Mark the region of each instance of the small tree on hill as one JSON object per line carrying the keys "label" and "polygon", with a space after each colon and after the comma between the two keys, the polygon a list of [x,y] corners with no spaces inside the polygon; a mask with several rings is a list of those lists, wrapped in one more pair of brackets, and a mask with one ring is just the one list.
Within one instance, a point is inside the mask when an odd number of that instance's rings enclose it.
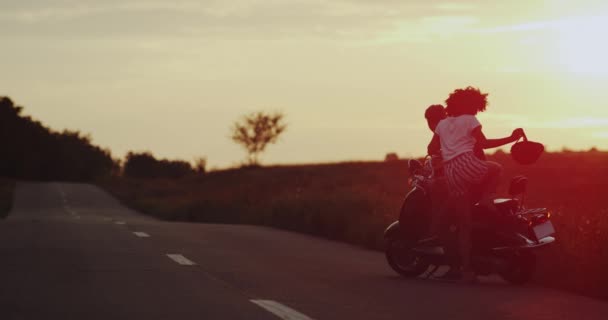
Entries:
{"label": "small tree on hill", "polygon": [[193,168],[196,173],[201,174],[205,174],[207,170],[207,158],[205,157],[197,157],[194,159],[194,163]]}
{"label": "small tree on hill", "polygon": [[284,115],[280,113],[269,114],[261,112],[257,112],[245,116],[242,120],[235,123],[232,130],[232,140],[244,147],[248,154],[248,165],[259,165],[258,155],[265,150],[266,146],[270,143],[275,143],[281,133],[285,131],[287,125],[283,123]]}

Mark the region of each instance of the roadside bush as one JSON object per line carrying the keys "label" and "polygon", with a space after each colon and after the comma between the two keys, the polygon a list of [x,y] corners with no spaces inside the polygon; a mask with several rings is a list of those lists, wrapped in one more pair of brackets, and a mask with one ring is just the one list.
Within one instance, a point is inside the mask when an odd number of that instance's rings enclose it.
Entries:
{"label": "roadside bush", "polygon": [[180,178],[195,172],[189,162],[178,160],[157,160],[151,153],[147,152],[139,153],[129,152],[126,157],[124,168],[124,174],[126,177],[147,179],[154,178]]}
{"label": "roadside bush", "polygon": [[14,181],[4,179],[0,178],[0,219],[6,218],[12,206],[13,196],[15,185]]}

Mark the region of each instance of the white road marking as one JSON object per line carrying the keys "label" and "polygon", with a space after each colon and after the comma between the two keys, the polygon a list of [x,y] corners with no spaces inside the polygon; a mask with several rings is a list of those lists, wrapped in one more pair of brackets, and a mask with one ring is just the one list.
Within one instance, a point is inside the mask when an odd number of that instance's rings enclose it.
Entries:
{"label": "white road marking", "polygon": [[132,232],[138,237],[143,237],[141,238],[150,237],[150,235],[144,232]]}
{"label": "white road marking", "polygon": [[60,185],[58,185],[58,189],[61,196],[65,198],[66,195],[63,189]]}
{"label": "white road marking", "polygon": [[282,319],[289,320],[311,320],[313,319],[301,313],[286,306],[275,301],[269,300],[250,300],[251,302],[272,313]]}
{"label": "white road marking", "polygon": [[120,225],[124,225],[127,223],[123,221],[116,221],[115,224]]}
{"label": "white road marking", "polygon": [[197,264],[188,259],[182,255],[180,254],[167,254],[168,257],[173,260],[177,263],[181,265],[195,265]]}
{"label": "white road marking", "polygon": [[66,205],[64,206],[64,210],[68,213],[73,216],[77,215],[77,214],[73,209]]}

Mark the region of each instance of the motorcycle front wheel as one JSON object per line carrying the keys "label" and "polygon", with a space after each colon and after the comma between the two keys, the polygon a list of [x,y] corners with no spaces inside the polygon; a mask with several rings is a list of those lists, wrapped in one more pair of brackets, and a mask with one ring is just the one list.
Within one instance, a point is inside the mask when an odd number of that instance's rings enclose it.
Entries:
{"label": "motorcycle front wheel", "polygon": [[406,245],[402,239],[389,239],[386,247],[385,254],[388,263],[392,269],[402,276],[409,278],[419,276],[427,270],[430,264],[426,262],[424,258],[417,254]]}

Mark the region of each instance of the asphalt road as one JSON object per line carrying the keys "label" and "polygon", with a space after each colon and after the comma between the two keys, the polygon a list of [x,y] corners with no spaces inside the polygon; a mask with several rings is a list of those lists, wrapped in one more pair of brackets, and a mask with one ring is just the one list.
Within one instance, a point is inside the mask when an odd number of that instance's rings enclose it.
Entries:
{"label": "asphalt road", "polygon": [[402,279],[387,266],[382,254],[335,242],[263,227],[175,223],[154,220],[124,207],[102,190],[92,185],[55,183],[20,183],[17,188],[13,210],[8,219],[0,222],[0,319],[301,319],[604,319],[608,314],[608,302],[533,286],[515,287],[489,277],[474,285],[455,284],[421,279]]}

